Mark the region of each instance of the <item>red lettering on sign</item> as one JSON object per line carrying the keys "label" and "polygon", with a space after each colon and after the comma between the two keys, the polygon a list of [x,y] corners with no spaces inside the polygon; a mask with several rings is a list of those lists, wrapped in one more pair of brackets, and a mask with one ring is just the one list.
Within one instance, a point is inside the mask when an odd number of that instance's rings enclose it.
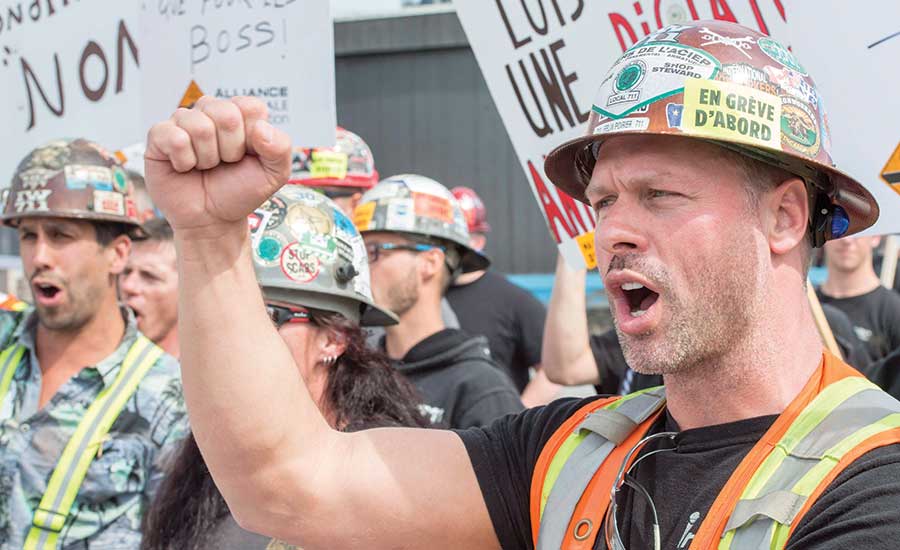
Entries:
{"label": "red lettering on sign", "polygon": [[[558,193],[563,212],[566,214],[571,225],[579,234],[592,231],[596,223],[591,209],[582,203],[576,201],[566,193]],[[582,217],[582,211],[587,212],[586,216]],[[580,225],[581,231],[577,230]],[[587,222],[583,219],[586,218]]]}
{"label": "red lettering on sign", "polygon": [[568,223],[540,175],[534,167],[532,162],[528,160],[527,164],[536,190],[538,195],[541,208],[545,215],[549,227],[557,244],[562,241],[557,228],[557,222],[561,225],[570,238],[575,238],[577,233]]}

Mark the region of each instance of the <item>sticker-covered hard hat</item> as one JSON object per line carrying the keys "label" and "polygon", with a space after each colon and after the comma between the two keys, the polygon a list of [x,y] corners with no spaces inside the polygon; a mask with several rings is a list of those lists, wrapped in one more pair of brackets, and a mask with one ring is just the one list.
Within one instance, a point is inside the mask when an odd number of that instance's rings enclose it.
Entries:
{"label": "sticker-covered hard hat", "polygon": [[292,159],[292,171],[288,183],[305,185],[313,187],[343,187],[364,190],[372,188],[378,181],[378,173],[374,165],[374,160],[370,147],[360,136],[339,126],[336,131],[336,142],[333,147],[309,148],[295,148]]}
{"label": "sticker-covered hard hat", "polygon": [[134,200],[134,191],[132,182],[116,156],[95,143],[85,139],[63,139],[50,142],[33,150],[22,160],[13,176],[10,187],[2,192],[3,211],[0,217],[4,224],[14,226],[21,219],[29,217],[58,217],[120,223],[134,228],[134,235],[140,237],[143,233]]}
{"label": "sticker-covered hard hat", "polygon": [[266,298],[310,308],[338,313],[350,320],[365,325],[389,325],[398,322],[394,314],[375,305],[371,292],[368,259],[363,239],[352,222],[333,201],[313,190],[298,186],[284,186],[249,217],[254,265],[258,281]]}
{"label": "sticker-covered hard hat", "polygon": [[[546,157],[545,170],[551,182],[574,198],[586,203],[584,195],[603,141],[617,135],[640,134],[681,136],[707,140],[776,166],[803,178],[815,196],[826,196],[825,206],[837,205],[849,222],[840,234],[852,235],[874,224],[880,211],[874,198],[863,185],[834,166],[825,105],[810,75],[790,50],[772,38],[736,24],[719,21],[698,21],[682,25],[673,25],[652,33],[627,50],[605,75],[593,105],[586,135],[559,146]],[[829,232],[825,239],[836,237]]]}
{"label": "sticker-covered hard hat", "polygon": [[354,222],[361,233],[372,232],[398,232],[448,242],[459,251],[460,263],[458,267],[462,273],[486,269],[490,263],[487,257],[472,248],[469,241],[470,237],[464,214],[453,194],[444,186],[433,179],[413,174],[402,174],[385,179],[364,194],[354,212]]}

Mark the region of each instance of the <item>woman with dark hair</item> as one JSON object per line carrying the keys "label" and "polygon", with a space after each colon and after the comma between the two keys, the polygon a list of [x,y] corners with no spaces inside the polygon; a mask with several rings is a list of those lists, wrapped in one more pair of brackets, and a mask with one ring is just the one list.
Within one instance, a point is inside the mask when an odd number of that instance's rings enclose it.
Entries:
{"label": "woman with dark hair", "polygon": [[[374,305],[369,287],[368,262],[362,240],[352,223],[331,200],[310,190],[288,186],[269,199],[255,214],[251,224],[256,272],[271,319],[291,352],[307,387],[331,426],[348,431],[384,426],[428,426],[418,409],[419,399],[414,388],[393,368],[382,353],[367,347],[361,325],[383,325],[397,322],[393,314]],[[192,434],[172,459],[169,470],[144,518],[142,550],[260,549],[281,550],[294,547],[242,530],[230,516],[226,502],[215,486]]]}

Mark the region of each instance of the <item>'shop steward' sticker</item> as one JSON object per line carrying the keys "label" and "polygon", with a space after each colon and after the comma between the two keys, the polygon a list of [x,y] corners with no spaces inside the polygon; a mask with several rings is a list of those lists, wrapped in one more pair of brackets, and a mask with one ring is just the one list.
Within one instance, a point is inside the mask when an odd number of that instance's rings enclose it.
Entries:
{"label": "'shop steward' sticker", "polygon": [[739,142],[778,150],[781,149],[781,116],[782,102],[779,97],[748,87],[725,82],[691,78],[686,80],[684,88],[684,110],[681,122],[681,129],[688,134]]}
{"label": "'shop steward' sticker", "polygon": [[625,53],[607,74],[606,78],[602,83],[593,107],[594,111],[604,116],[615,119],[628,115],[659,100],[681,92],[686,78],[705,79],[715,78],[721,63],[710,54],[700,49],[672,42],[650,42],[633,48]]}

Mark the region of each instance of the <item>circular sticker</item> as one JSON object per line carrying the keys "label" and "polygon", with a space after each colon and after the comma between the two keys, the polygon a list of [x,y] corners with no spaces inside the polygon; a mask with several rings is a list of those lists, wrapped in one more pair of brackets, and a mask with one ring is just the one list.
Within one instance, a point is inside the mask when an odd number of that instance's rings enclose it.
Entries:
{"label": "circular sticker", "polygon": [[319,208],[305,204],[299,203],[295,203],[290,206],[287,211],[286,220],[288,226],[294,235],[298,237],[310,233],[322,235],[327,235],[331,233],[333,228],[333,223],[331,214]]}
{"label": "circular sticker", "polygon": [[646,65],[641,61],[635,61],[624,68],[620,71],[616,79],[615,86],[616,90],[620,92],[626,91],[638,85],[646,73]]}
{"label": "circular sticker", "polygon": [[815,157],[819,150],[821,142],[817,122],[817,117],[808,109],[804,103],[788,98],[783,98],[781,121],[782,141],[791,148],[810,157]]}
{"label": "circular sticker", "polygon": [[294,242],[287,246],[282,252],[280,258],[281,269],[287,277],[296,282],[303,283],[309,283],[316,279],[319,274],[320,266],[320,261],[316,254],[301,246],[300,243]]}
{"label": "circular sticker", "polygon": [[807,73],[792,52],[787,49],[779,43],[767,37],[763,37],[758,40],[758,46],[765,54],[775,61],[784,66],[794,70],[805,76]]}
{"label": "circular sticker", "polygon": [[286,246],[286,240],[279,234],[275,232],[267,232],[262,235],[254,251],[254,258],[259,264],[270,267],[278,264],[282,253]]}
{"label": "circular sticker", "polygon": [[275,195],[266,200],[260,207],[260,209],[265,210],[271,213],[269,220],[264,230],[269,230],[273,229],[279,225],[284,221],[287,209],[285,201]]}
{"label": "circular sticker", "polygon": [[127,186],[128,180],[123,170],[116,166],[113,170],[113,186],[115,190],[123,194],[127,192]]}

